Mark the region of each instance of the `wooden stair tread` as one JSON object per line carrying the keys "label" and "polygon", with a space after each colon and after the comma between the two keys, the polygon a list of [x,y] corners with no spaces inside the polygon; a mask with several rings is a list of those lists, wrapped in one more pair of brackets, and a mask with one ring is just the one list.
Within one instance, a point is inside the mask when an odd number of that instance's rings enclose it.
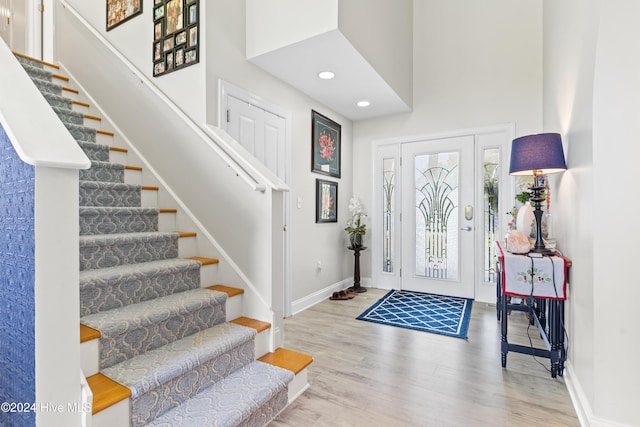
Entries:
{"label": "wooden stair tread", "polygon": [[52,77],[62,81],[69,82],[69,77],[64,76],[57,74],[53,74]]}
{"label": "wooden stair tread", "polygon": [[268,329],[272,326],[270,323],[242,316],[238,318],[231,320],[230,322],[238,325],[247,327],[255,329],[259,333]]}
{"label": "wooden stair tread", "polygon": [[138,166],[125,165],[125,170],[143,171],[143,168]]}
{"label": "wooden stair tread", "polygon": [[144,190],[155,191],[159,191],[159,187],[157,186],[141,186],[141,189]]}
{"label": "wooden stair tread", "polygon": [[196,237],[197,235],[197,233],[195,232],[179,232],[179,237],[183,238],[190,237]]}
{"label": "wooden stair tread", "polygon": [[66,87],[62,87],[62,90],[65,91],[73,93],[77,95],[79,94],[79,92],[78,90]]}
{"label": "wooden stair tread", "polygon": [[163,209],[159,209],[159,213],[177,213],[177,209],[170,208],[167,208]]}
{"label": "wooden stair tread", "polygon": [[112,151],[116,151],[119,152],[128,153],[128,150],[126,148],[116,147],[111,146],[108,148]]}
{"label": "wooden stair tread", "polygon": [[56,69],[61,69],[58,65],[46,62],[37,58],[32,57],[21,53],[15,52],[12,53],[17,56],[18,56],[37,62],[42,64]]}
{"label": "wooden stair tread", "polygon": [[244,293],[244,289],[217,284],[219,285],[213,285],[206,288],[212,290],[227,293],[228,297],[234,297],[232,296],[240,295]]}
{"label": "wooden stair tread", "polygon": [[80,324],[80,343],[82,343],[96,339],[100,339],[101,335],[100,331],[82,324]]}
{"label": "wooden stair tread", "polygon": [[72,100],[72,103],[78,105],[89,108],[90,106],[91,105],[85,102],[74,100]]}
{"label": "wooden stair tread", "polygon": [[196,257],[191,257],[187,259],[189,259],[201,262],[203,266],[205,265],[209,265],[218,264],[219,260],[214,258],[200,257],[194,256]]}
{"label": "wooden stair tread", "polygon": [[87,378],[87,381],[92,391],[93,395],[92,414],[95,414],[123,400],[130,398],[132,394],[130,389],[114,381],[101,373],[98,373]]}
{"label": "wooden stair tread", "polygon": [[110,136],[115,136],[115,133],[110,131],[100,130],[96,130],[96,133],[99,134]]}
{"label": "wooden stair tread", "polygon": [[93,120],[100,121],[102,120],[102,118],[96,116],[85,114],[83,118]]}
{"label": "wooden stair tread", "polygon": [[281,348],[277,348],[274,352],[268,353],[258,359],[259,361],[283,368],[291,371],[296,375],[303,370],[313,362],[313,357],[309,355],[297,352],[292,350]]}

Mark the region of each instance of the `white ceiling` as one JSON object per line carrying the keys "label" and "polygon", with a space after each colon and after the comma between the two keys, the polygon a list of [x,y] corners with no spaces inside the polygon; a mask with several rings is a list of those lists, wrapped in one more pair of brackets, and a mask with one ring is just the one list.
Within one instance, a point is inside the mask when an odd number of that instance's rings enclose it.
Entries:
{"label": "white ceiling", "polygon": [[[354,121],[411,111],[410,108],[382,78],[339,31],[331,31],[279,49],[251,58],[251,62],[347,118]],[[335,79],[323,80],[317,77],[320,71],[331,71],[335,73]],[[369,107],[364,108],[358,107],[355,103],[364,99],[371,103]]]}

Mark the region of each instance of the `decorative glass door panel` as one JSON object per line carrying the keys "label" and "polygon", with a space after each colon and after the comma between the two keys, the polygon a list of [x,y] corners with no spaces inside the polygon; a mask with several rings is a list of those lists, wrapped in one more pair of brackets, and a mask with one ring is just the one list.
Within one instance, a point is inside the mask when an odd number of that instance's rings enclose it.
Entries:
{"label": "decorative glass door panel", "polygon": [[403,194],[402,209],[404,217],[402,221],[402,288],[418,291],[466,297],[474,297],[474,241],[475,219],[474,192],[474,136],[459,137],[408,143],[402,145],[402,178]]}
{"label": "decorative glass door panel", "polygon": [[459,200],[459,152],[442,152],[435,154],[416,155],[414,159],[415,219],[416,244],[415,253],[416,276],[454,280],[458,280],[458,251],[459,243],[458,222]]}

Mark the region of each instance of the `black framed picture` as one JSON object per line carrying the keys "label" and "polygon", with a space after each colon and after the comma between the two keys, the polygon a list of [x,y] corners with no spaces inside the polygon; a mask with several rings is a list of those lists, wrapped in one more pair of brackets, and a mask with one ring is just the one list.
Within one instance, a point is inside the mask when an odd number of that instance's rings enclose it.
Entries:
{"label": "black framed picture", "polygon": [[130,19],[143,13],[143,0],[106,0],[106,31],[109,31]]}
{"label": "black framed picture", "polygon": [[154,25],[153,60],[153,72],[154,78],[199,62],[199,0],[154,0],[154,11],[153,15]]}
{"label": "black framed picture", "polygon": [[341,125],[312,109],[312,172],[320,173],[334,177],[340,178],[341,172]]}
{"label": "black framed picture", "polygon": [[317,179],[316,182],[316,223],[320,223],[337,222],[338,202],[338,183],[332,181]]}

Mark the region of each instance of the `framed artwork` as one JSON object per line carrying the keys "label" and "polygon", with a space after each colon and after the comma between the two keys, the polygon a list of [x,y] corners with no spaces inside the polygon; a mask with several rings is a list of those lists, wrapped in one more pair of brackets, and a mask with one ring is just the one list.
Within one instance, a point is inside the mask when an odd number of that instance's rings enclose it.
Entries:
{"label": "framed artwork", "polygon": [[110,31],[117,26],[138,15],[142,14],[143,10],[143,0],[106,0],[106,31]]}
{"label": "framed artwork", "polygon": [[340,178],[341,170],[340,166],[341,156],[341,125],[312,109],[312,172],[320,173],[334,177]]}
{"label": "framed artwork", "polygon": [[153,60],[153,76],[157,77],[199,62],[199,0],[154,0],[154,11],[153,15],[154,25]]}
{"label": "framed artwork", "polygon": [[316,179],[316,223],[337,222],[338,202],[338,182]]}

